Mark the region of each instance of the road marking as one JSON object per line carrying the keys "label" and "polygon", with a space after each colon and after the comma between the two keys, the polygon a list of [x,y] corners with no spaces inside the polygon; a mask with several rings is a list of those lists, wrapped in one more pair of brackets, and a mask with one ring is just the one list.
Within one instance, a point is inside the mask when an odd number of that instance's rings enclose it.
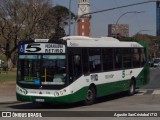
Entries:
{"label": "road marking", "polygon": [[148,89],[140,89],[136,90],[136,91],[135,95],[151,95],[149,94],[156,95],[160,95],[160,90]]}
{"label": "road marking", "polygon": [[156,94],[154,95],[160,94],[160,90],[153,90],[155,91],[151,94]]}
{"label": "road marking", "polygon": [[141,89],[137,90],[135,95],[143,95],[148,91],[146,90],[139,90]]}

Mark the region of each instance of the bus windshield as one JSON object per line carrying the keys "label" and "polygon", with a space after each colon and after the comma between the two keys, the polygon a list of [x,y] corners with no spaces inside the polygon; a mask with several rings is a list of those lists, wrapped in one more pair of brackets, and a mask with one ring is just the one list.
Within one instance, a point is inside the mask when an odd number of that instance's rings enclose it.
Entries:
{"label": "bus windshield", "polygon": [[26,84],[43,85],[64,85],[66,80],[66,59],[65,55],[19,55],[18,73],[18,79],[19,83]]}

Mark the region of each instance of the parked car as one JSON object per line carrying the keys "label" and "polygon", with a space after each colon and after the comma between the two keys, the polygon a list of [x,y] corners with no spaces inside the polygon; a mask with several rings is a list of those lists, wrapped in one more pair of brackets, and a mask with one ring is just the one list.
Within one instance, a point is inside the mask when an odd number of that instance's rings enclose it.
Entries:
{"label": "parked car", "polygon": [[153,67],[160,67],[160,58],[155,58],[153,63]]}

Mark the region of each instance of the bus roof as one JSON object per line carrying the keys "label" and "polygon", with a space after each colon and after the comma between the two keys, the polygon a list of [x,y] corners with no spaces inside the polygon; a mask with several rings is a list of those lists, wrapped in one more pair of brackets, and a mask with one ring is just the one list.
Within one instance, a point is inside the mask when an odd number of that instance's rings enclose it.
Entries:
{"label": "bus roof", "polygon": [[68,37],[63,37],[62,39],[67,41],[67,46],[70,47],[135,47],[133,48],[143,47],[143,46],[136,42],[129,42],[119,41],[118,39],[111,37],[106,37],[94,38],[83,36],[66,36]]}

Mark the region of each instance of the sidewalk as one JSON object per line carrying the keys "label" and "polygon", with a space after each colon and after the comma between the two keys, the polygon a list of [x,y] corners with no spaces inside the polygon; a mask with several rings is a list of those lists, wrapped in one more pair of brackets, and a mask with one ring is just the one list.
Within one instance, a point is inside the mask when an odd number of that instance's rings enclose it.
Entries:
{"label": "sidewalk", "polygon": [[18,102],[16,99],[16,81],[0,81],[0,104],[14,103]]}

